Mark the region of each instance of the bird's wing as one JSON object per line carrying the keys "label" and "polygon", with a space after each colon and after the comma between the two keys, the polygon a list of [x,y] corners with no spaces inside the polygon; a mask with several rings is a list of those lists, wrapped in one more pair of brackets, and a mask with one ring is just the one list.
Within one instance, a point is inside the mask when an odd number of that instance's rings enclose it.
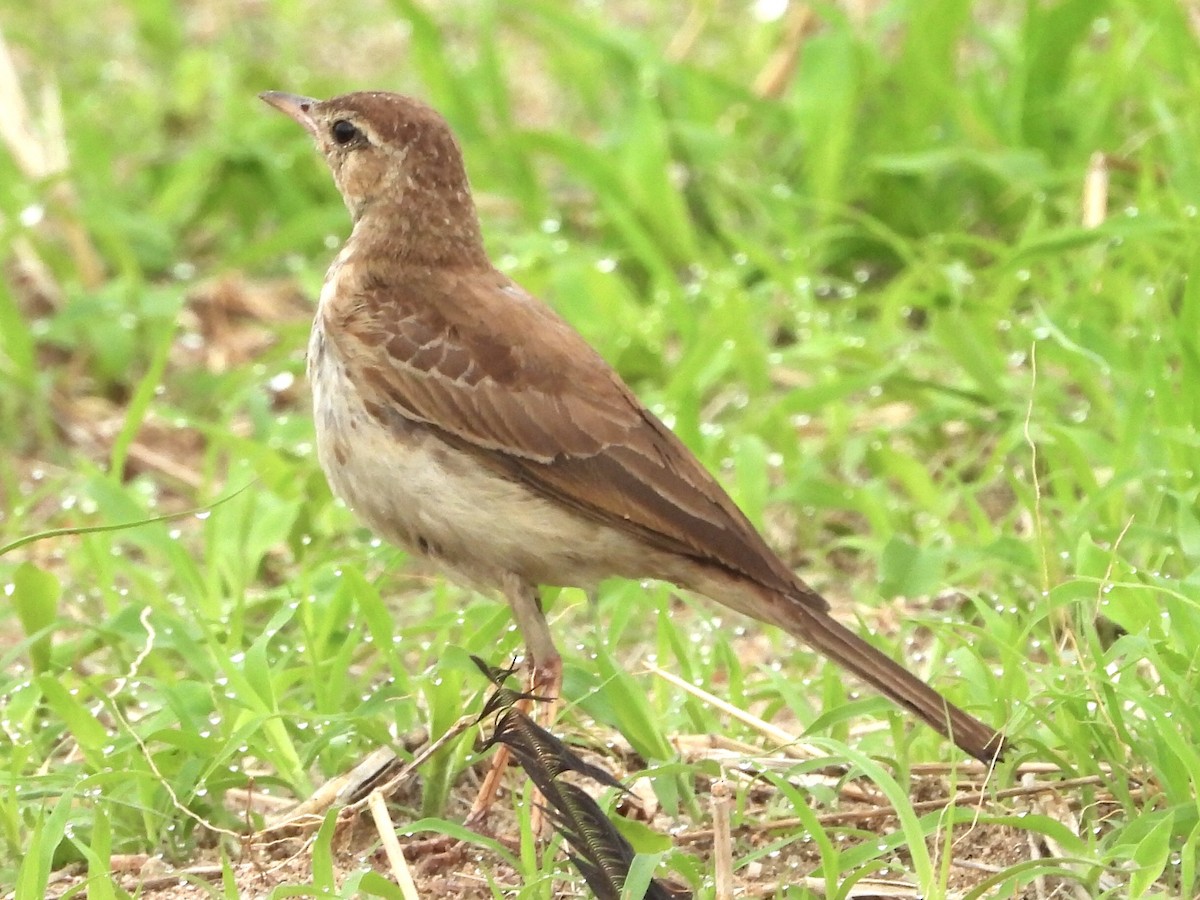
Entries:
{"label": "bird's wing", "polygon": [[[416,420],[438,430],[458,447],[473,451],[483,464],[597,521],[638,534],[656,547],[737,572],[781,592],[795,595],[801,583],[769,548],[727,494],[680,440],[640,403],[611,367],[560,317],[500,274],[432,272],[406,280],[402,287],[364,279],[325,308],[327,338],[333,340],[370,413],[386,425]],[[815,594],[799,590],[811,605],[821,606]]]}

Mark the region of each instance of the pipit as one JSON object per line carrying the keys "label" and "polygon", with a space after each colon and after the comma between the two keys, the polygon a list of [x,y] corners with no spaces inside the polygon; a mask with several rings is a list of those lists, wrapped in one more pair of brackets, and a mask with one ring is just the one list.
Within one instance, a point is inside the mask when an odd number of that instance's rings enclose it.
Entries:
{"label": "pipit", "polygon": [[684,444],[642,404],[609,364],[562,318],[495,268],[486,254],[460,147],[443,117],[422,102],[393,93],[358,92],[323,100],[269,91],[261,98],[307,128],[328,165],[353,221],[353,231],[330,268],[320,294],[308,351],[319,460],[334,491],[380,536],[436,562],[469,586],[502,592],[526,643],[535,694],[558,697],[562,666],[540,604],[539,585],[590,587],[611,576],[664,580],[784,630],[815,648],[939,731],[972,756],[989,763],[1005,750],[1004,738],[830,616],[830,604],[787,566]]}

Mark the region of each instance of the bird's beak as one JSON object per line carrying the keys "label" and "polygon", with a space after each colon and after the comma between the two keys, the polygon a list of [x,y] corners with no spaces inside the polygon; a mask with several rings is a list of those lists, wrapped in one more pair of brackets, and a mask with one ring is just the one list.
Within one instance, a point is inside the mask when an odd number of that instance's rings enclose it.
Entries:
{"label": "bird's beak", "polygon": [[259,98],[294,119],[315,137],[317,133],[317,126],[311,114],[311,109],[321,101],[309,97],[274,91],[260,93]]}

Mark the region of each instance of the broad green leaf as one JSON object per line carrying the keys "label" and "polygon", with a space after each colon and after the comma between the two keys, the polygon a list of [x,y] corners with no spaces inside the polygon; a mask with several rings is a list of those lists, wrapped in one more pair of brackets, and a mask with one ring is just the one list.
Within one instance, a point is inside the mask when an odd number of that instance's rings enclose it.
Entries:
{"label": "broad green leaf", "polygon": [[31,562],[25,562],[18,566],[13,576],[11,600],[26,636],[30,641],[29,647],[30,659],[35,673],[45,673],[50,669],[52,633],[51,629],[57,617],[57,609],[62,590],[58,579],[54,574],[39,568]]}

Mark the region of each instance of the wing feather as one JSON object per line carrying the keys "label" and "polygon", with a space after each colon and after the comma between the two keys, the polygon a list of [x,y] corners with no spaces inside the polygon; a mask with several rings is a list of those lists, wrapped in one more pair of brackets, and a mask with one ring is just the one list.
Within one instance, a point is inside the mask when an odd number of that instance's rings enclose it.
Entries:
{"label": "wing feather", "polygon": [[[403,292],[369,283],[360,289],[371,294],[323,311],[332,320],[327,330],[355,382],[363,387],[368,409],[383,407],[438,430],[459,448],[474,452],[484,465],[595,520],[638,533],[653,546],[738,572],[777,590],[793,594],[799,581],[765,543],[727,494],[671,431],[642,405],[601,357],[562,318],[498,273],[489,281],[430,271],[429,283],[411,279]],[[432,306],[424,297],[455,297],[454,305]]]}

